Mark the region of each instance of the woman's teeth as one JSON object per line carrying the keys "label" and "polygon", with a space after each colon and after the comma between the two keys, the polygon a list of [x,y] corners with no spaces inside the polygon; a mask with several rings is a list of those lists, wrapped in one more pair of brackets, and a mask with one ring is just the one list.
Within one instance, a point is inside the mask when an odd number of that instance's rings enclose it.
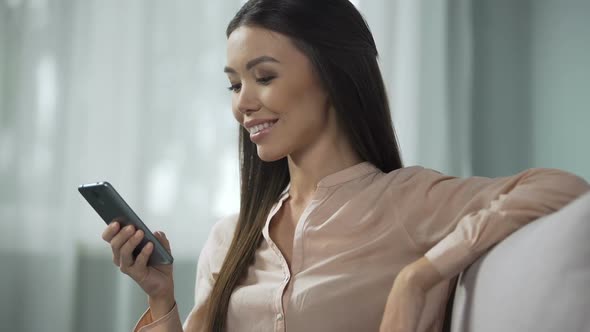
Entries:
{"label": "woman's teeth", "polygon": [[275,122],[267,122],[262,124],[254,126],[250,128],[250,134],[253,135],[266,128],[268,128],[274,125]]}

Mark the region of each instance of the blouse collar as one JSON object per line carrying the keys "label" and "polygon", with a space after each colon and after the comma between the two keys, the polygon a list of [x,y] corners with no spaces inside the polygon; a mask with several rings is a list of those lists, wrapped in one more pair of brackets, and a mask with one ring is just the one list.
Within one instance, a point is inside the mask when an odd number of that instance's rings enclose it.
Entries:
{"label": "blouse collar", "polygon": [[[342,184],[356,179],[372,173],[379,172],[380,170],[370,162],[365,161],[336,172],[328,175],[321,179],[317,184],[317,188],[327,188]],[[280,199],[284,198],[284,197],[288,192],[291,184],[290,181],[281,194]]]}

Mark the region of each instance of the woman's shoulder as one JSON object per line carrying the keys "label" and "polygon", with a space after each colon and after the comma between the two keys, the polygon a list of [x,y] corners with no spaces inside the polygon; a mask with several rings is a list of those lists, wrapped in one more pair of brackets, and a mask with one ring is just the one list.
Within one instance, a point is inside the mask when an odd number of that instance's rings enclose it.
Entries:
{"label": "woman's shoulder", "polygon": [[235,231],[239,215],[238,213],[233,213],[222,217],[217,220],[212,227],[209,236],[209,241],[213,241],[217,245],[224,245],[229,246],[233,238]]}
{"label": "woman's shoulder", "polygon": [[238,218],[238,214],[234,213],[218,219],[213,225],[199,257],[205,261],[209,262],[209,269],[212,271],[219,271],[220,269],[226,254],[231,244],[236,227]]}
{"label": "woman's shoulder", "polygon": [[396,183],[400,183],[422,179],[426,177],[433,177],[444,176],[444,174],[432,169],[417,165],[400,168],[384,174],[385,178]]}

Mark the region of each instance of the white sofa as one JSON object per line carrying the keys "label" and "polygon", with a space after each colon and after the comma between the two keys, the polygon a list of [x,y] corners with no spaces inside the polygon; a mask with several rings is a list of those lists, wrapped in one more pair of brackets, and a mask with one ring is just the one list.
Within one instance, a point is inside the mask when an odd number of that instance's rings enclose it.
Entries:
{"label": "white sofa", "polygon": [[494,247],[474,263],[459,276],[453,300],[449,305],[450,332],[521,332],[525,331],[546,332],[590,332],[590,193],[587,193],[560,210],[525,226]]}

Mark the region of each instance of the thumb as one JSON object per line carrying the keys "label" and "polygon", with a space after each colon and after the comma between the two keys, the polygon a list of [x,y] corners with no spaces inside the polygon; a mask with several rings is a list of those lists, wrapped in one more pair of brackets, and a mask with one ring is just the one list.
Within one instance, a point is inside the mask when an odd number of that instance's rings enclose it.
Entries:
{"label": "thumb", "polygon": [[167,238],[164,232],[160,231],[156,231],[154,234],[155,236],[169,253],[171,254],[171,248],[170,243]]}

